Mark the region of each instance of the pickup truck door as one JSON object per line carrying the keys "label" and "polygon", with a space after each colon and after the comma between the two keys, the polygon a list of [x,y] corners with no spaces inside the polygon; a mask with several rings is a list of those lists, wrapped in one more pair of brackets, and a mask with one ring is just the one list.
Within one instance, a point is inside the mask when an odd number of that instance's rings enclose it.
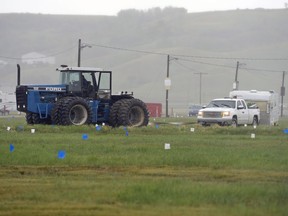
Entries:
{"label": "pickup truck door", "polygon": [[248,123],[248,119],[249,115],[247,107],[245,102],[240,100],[238,101],[237,102],[238,121],[238,124],[246,124]]}

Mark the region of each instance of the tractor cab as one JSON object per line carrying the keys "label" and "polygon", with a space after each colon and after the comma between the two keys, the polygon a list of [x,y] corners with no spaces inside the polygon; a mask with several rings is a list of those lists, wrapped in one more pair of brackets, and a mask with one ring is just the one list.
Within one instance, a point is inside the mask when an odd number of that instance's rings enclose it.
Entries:
{"label": "tractor cab", "polygon": [[97,68],[79,67],[70,67],[63,65],[56,70],[60,71],[60,84],[63,84],[67,86],[67,91],[70,95],[79,96],[84,98],[97,99],[110,99],[111,95],[111,71],[105,71],[101,69]]}

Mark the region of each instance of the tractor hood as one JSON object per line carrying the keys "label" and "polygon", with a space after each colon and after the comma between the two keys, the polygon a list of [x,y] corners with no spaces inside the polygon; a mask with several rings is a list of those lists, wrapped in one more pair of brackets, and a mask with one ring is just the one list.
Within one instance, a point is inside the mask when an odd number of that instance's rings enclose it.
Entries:
{"label": "tractor hood", "polygon": [[66,92],[67,86],[65,85],[27,85],[27,90],[41,91],[44,92]]}
{"label": "tractor hood", "polygon": [[38,113],[37,109],[38,109],[40,105],[39,104],[43,103],[54,102],[58,95],[60,94],[64,94],[68,91],[66,91],[67,87],[66,85],[18,85],[16,88],[16,94],[17,110],[21,112],[33,112]]}

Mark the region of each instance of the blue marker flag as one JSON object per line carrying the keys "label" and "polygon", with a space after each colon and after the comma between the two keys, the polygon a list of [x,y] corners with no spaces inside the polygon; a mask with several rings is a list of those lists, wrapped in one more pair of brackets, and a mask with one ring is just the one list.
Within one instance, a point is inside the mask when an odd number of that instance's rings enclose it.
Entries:
{"label": "blue marker flag", "polygon": [[127,130],[126,132],[126,136],[130,135],[129,134]]}
{"label": "blue marker flag", "polygon": [[156,123],[155,128],[158,129],[159,127],[158,123],[157,125]]}
{"label": "blue marker flag", "polygon": [[17,125],[16,131],[19,132],[23,131],[24,130],[24,126],[20,126],[22,125],[18,126]]}
{"label": "blue marker flag", "polygon": [[88,135],[87,134],[83,134],[82,137],[83,140],[87,140],[88,139]]}
{"label": "blue marker flag", "polygon": [[288,134],[288,128],[287,128],[282,131],[286,134]]}
{"label": "blue marker flag", "polygon": [[10,144],[10,152],[13,152],[15,148],[13,144]]}
{"label": "blue marker flag", "polygon": [[58,153],[58,158],[60,159],[64,159],[66,155],[66,152],[63,150],[59,150]]}
{"label": "blue marker flag", "polygon": [[97,127],[96,125],[96,130],[99,131],[103,128],[102,127],[98,125]]}

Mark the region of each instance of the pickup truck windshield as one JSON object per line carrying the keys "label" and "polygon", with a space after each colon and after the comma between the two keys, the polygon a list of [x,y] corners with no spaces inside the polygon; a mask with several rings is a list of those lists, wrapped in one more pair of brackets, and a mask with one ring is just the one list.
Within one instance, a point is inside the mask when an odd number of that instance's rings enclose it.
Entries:
{"label": "pickup truck windshield", "polygon": [[235,108],[235,101],[231,100],[232,101],[226,100],[213,100],[215,101],[211,101],[207,106],[207,108],[216,107],[222,107]]}

